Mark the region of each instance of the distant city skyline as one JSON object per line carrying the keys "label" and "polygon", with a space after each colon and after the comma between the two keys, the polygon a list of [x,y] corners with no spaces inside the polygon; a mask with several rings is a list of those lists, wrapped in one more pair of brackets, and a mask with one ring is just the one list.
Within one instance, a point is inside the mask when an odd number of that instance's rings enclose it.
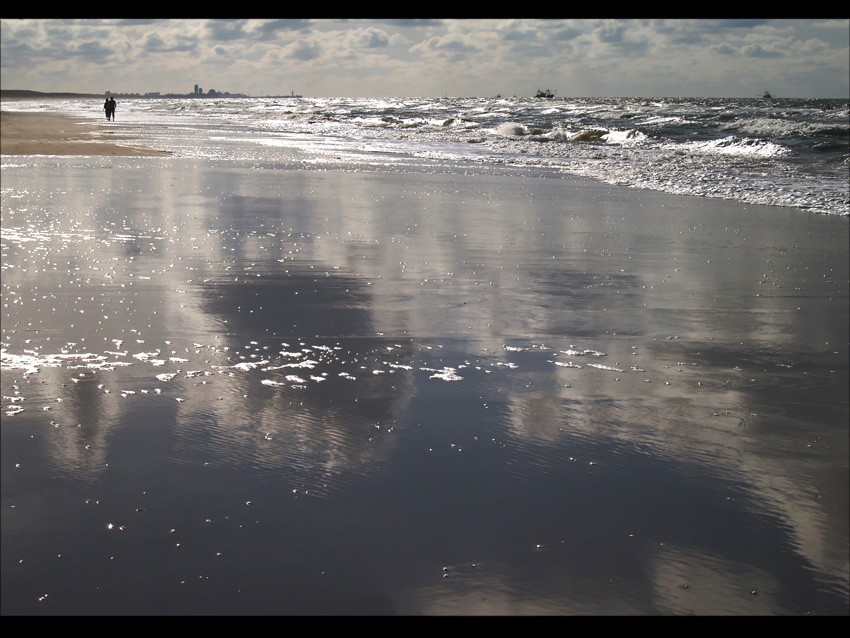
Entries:
{"label": "distant city skyline", "polygon": [[754,97],[767,90],[777,97],[849,97],[850,89],[850,19],[542,19],[381,20],[125,19],[0,19],[0,81],[2,88],[52,91],[191,94],[193,85],[228,88],[216,90],[253,96],[303,94],[311,97],[452,96],[534,95],[537,89],[552,89],[560,97]]}
{"label": "distant city skyline", "polygon": [[205,97],[209,96],[220,97],[303,97],[301,94],[295,94],[293,90],[288,94],[262,96],[230,91],[224,91],[212,88],[206,90],[196,84],[191,91],[179,92],[146,91],[144,92],[114,91],[110,89],[102,92],[104,95],[144,97],[156,97],[172,95]]}
{"label": "distant city skyline", "polygon": [[227,91],[221,91],[212,88],[206,91],[203,88],[196,84],[192,90],[176,93],[165,93],[161,91],[146,91],[142,93],[135,91],[115,91],[108,89],[104,91],[104,95],[121,95],[144,96],[179,95],[190,95],[201,96],[205,95],[242,96],[247,96],[246,94]]}

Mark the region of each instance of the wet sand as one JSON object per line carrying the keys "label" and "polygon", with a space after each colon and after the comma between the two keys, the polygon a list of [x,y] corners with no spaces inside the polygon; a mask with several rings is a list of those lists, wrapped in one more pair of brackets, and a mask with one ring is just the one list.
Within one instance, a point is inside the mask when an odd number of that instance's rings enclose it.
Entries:
{"label": "wet sand", "polygon": [[130,139],[130,137],[105,128],[114,127],[115,123],[104,122],[104,128],[95,127],[90,123],[77,120],[64,115],[21,112],[0,111],[0,155],[72,155],[95,156],[155,156],[168,155],[165,152],[122,143],[121,139]]}
{"label": "wet sand", "polygon": [[172,158],[50,158],[11,162],[3,167],[2,614],[612,614],[846,615],[848,602],[848,221],[797,211],[623,189],[549,173],[469,166],[424,171],[318,170]]}

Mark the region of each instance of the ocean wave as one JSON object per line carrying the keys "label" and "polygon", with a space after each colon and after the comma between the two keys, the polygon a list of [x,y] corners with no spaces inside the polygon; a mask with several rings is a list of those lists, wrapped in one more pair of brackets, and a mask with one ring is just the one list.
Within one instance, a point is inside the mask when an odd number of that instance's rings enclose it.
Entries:
{"label": "ocean wave", "polygon": [[[561,98],[545,101],[515,98],[325,98],[195,99],[126,99],[121,102],[122,124],[136,127],[156,139],[157,147],[171,150],[175,156],[222,158],[258,158],[235,144],[220,150],[220,144],[229,141],[265,146],[270,163],[297,156],[315,153],[318,165],[331,155],[336,163],[383,165],[390,148],[394,158],[437,158],[548,167],[613,183],[654,188],[674,193],[715,194],[716,188],[706,190],[705,175],[736,186],[721,196],[742,201],[795,206],[818,212],[850,215],[850,192],[845,173],[850,159],[850,125],[846,100],[673,99]],[[55,111],[100,119],[100,105],[80,100],[62,100],[45,104],[41,101],[16,101],[15,110]],[[793,204],[771,184],[796,183]],[[758,160],[758,172],[746,164],[747,160]],[[203,144],[204,132],[216,143]]]}
{"label": "ocean wave", "polygon": [[692,152],[749,157],[783,157],[793,154],[792,149],[777,143],[755,138],[732,136],[716,140],[690,142],[681,146]]}
{"label": "ocean wave", "polygon": [[803,122],[772,118],[757,118],[744,121],[738,121],[720,126],[722,130],[736,131],[743,135],[767,138],[793,136],[848,136],[850,132],[850,122],[843,123],[827,121]]}

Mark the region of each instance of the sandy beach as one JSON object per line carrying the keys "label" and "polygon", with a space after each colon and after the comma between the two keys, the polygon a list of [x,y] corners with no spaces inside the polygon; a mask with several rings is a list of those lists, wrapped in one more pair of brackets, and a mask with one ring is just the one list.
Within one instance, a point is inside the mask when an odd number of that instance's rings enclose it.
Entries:
{"label": "sandy beach", "polygon": [[155,156],[168,155],[165,152],[122,143],[128,136],[115,132],[121,130],[113,123],[104,123],[102,127],[97,127],[88,122],[76,120],[65,115],[22,112],[13,112],[2,110],[0,114],[0,155],[77,155],[100,156]]}
{"label": "sandy beach", "polygon": [[[612,186],[535,169],[458,165],[345,168],[172,156],[166,161],[93,138],[92,128],[63,117],[3,114],[3,153],[92,154],[91,159],[29,156],[3,166],[2,611],[4,615],[149,614],[842,615],[848,602],[848,243],[847,218]],[[212,147],[210,157],[254,157],[255,147],[228,139],[228,155]]]}

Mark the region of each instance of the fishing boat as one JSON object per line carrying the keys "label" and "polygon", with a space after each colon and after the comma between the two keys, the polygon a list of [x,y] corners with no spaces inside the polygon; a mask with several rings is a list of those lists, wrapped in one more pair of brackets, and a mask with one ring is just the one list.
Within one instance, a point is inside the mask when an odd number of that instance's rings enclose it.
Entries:
{"label": "fishing boat", "polygon": [[537,98],[554,98],[554,94],[555,93],[548,89],[545,92],[540,90],[538,90],[535,96]]}
{"label": "fishing boat", "polygon": [[768,92],[770,91],[764,91],[763,95],[762,96],[763,99],[772,99],[773,96]]}

